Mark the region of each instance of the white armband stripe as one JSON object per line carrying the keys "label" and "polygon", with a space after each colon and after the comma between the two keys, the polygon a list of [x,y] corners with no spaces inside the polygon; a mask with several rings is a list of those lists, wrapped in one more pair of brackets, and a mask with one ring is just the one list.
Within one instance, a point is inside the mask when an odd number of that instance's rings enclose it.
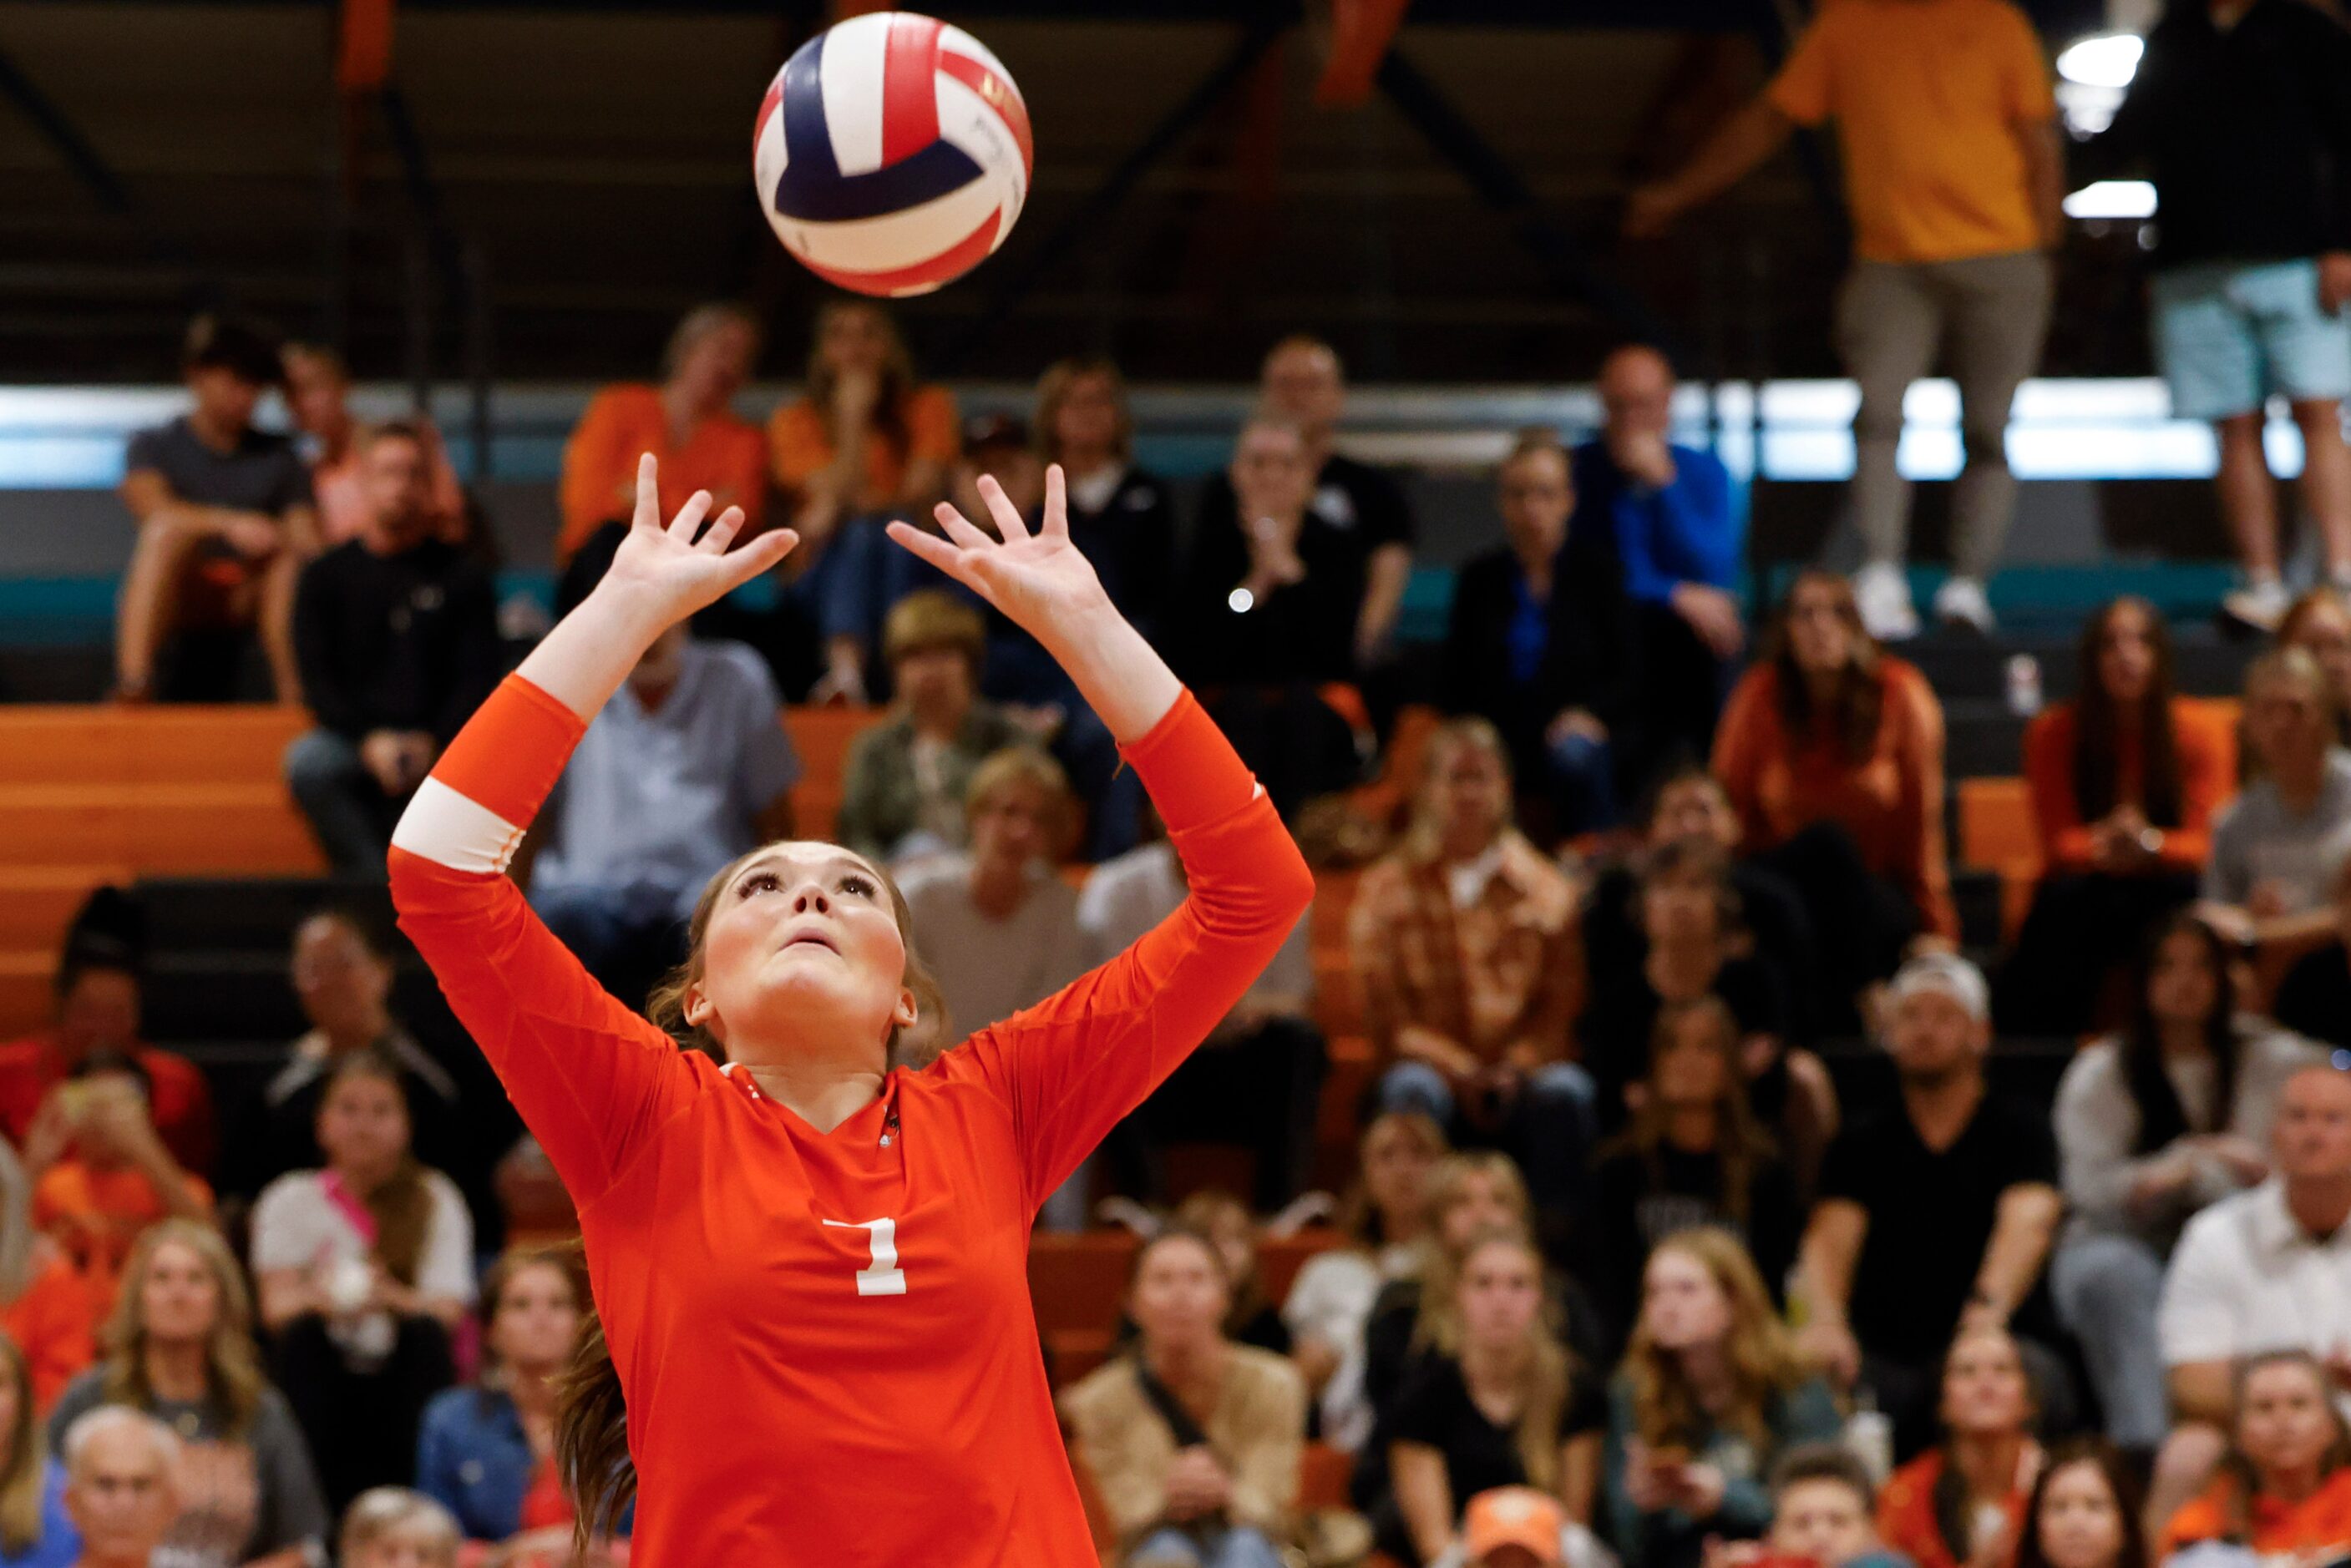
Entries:
{"label": "white armband stripe", "polygon": [[504,875],[526,831],[430,775],[421,784],[401,816],[392,839],[393,846],[450,868],[474,874]]}

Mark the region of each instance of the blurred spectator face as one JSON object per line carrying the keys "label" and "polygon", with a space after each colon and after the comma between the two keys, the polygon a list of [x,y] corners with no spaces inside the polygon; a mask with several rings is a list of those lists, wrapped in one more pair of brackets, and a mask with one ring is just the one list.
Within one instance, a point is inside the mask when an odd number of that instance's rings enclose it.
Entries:
{"label": "blurred spectator face", "polygon": [[2258,1366],[2246,1376],[2240,1399],[2236,1435],[2240,1449],[2264,1477],[2305,1475],[2320,1469],[2326,1453],[2341,1430],[2324,1374],[2318,1367],[2298,1361],[2282,1361]]}
{"label": "blurred spectator face", "polygon": [[308,434],[330,439],[340,434],[352,421],[347,407],[348,382],[341,369],[330,358],[298,348],[290,348],[281,356],[286,377],[285,397],[297,427]]}
{"label": "blurred spectator face", "polygon": [[308,919],[297,930],[290,970],[292,984],[309,1024],[337,1040],[356,1038],[381,1029],[393,976],[389,963],[373,954],[345,920],[329,916]]}
{"label": "blurred spectator face", "polygon": [[1535,1324],[1541,1307],[1543,1285],[1540,1264],[1529,1248],[1513,1241],[1494,1240],[1478,1244],[1462,1262],[1456,1291],[1464,1335],[1471,1344],[1490,1346],[1522,1344]]}
{"label": "blurred spectator face", "polygon": [[350,1557],[348,1568],[453,1568],[457,1554],[436,1539],[393,1530],[369,1542]]}
{"label": "blurred spectator face", "polygon": [[699,409],[718,409],[730,402],[747,381],[758,346],[758,336],[748,322],[728,317],[702,335],[681,355],[671,374],[670,384],[690,406]]}
{"label": "blurred spectator face", "polygon": [[1025,444],[1003,444],[973,449],[956,470],[954,503],[967,517],[992,534],[997,533],[992,515],[976,483],[981,473],[994,477],[1008,499],[1024,518],[1032,515],[1042,502],[1044,491],[1044,463],[1038,454]]}
{"label": "blurred spectator face", "polygon": [[1568,522],[1575,503],[1567,456],[1557,449],[1541,449],[1525,453],[1502,468],[1499,484],[1499,506],[1512,549],[1524,560],[1555,556],[1565,540]]}
{"label": "blurred spectator face", "polygon": [[1217,1338],[1228,1304],[1227,1285],[1217,1259],[1194,1237],[1177,1234],[1150,1244],[1135,1273],[1129,1311],[1145,1341],[1161,1345],[1198,1346]]}
{"label": "blurred spectator face", "polygon": [[1394,1218],[1425,1211],[1427,1201],[1427,1183],[1437,1155],[1404,1123],[1387,1120],[1374,1126],[1364,1139],[1362,1178],[1372,1206],[1384,1216]]}
{"label": "blurred spectator face", "polygon": [[[148,1089],[140,1078],[132,1073],[108,1071],[89,1074],[69,1082],[78,1086],[76,1150],[78,1158],[95,1169],[109,1170],[121,1168],[130,1159],[131,1149],[120,1141],[143,1123],[152,1126]],[[61,1086],[59,1093],[73,1093],[72,1089]]]}
{"label": "blurred spectator face", "polygon": [[2248,690],[2244,705],[2244,722],[2248,739],[2260,760],[2273,772],[2305,769],[2325,753],[2332,739],[2326,693],[2311,680],[2298,678],[2289,670],[2273,670],[2255,680]]}
{"label": "blurred spectator face", "polygon": [[2006,1435],[2023,1431],[2033,1418],[2033,1402],[2029,1379],[2016,1343],[2003,1332],[1983,1331],[1962,1334],[1948,1354],[1943,1373],[1940,1414],[1946,1428],[1954,1435]]}
{"label": "blurred spectator face", "polygon": [[1444,841],[1450,846],[1470,846],[1471,855],[1482,850],[1510,820],[1511,802],[1508,776],[1501,759],[1485,745],[1458,741],[1430,777],[1428,808]]}
{"label": "blurred spectator face", "polygon": [[1720,784],[1709,777],[1692,774],[1667,784],[1659,795],[1648,836],[1652,847],[1678,838],[1696,837],[1709,840],[1727,849],[1735,849],[1741,835],[1738,816]]}
{"label": "blurred spectator face", "polygon": [[2318,1181],[2351,1179],[2351,1075],[2332,1068],[2311,1068],[2295,1075],[2283,1091],[2273,1134],[2280,1173],[2287,1179]]}
{"label": "blurred spectator face", "polygon": [[1219,1203],[1207,1224],[1201,1228],[1216,1246],[1227,1279],[1238,1287],[1253,1278],[1257,1266],[1253,1223],[1247,1209],[1237,1203]]}
{"label": "blurred spectator face", "polygon": [[177,1514],[177,1501],[165,1458],[157,1442],[126,1426],[109,1426],[90,1434],[71,1472],[66,1496],[68,1511],[83,1539],[82,1563],[106,1566],[146,1564]]}
{"label": "blurred spectator face", "polygon": [[543,1376],[566,1365],[578,1342],[582,1316],[571,1280],[563,1270],[548,1262],[517,1268],[504,1282],[487,1331],[489,1347],[502,1364],[528,1375]]}
{"label": "blurred spectator face", "polygon": [[1482,1231],[1521,1225],[1525,1220],[1500,1182],[1485,1170],[1472,1170],[1465,1173],[1451,1193],[1448,1204],[1439,1218],[1440,1239],[1448,1251],[1457,1251]]}
{"label": "blurred spectator face", "polygon": [[852,302],[836,305],[823,316],[818,352],[836,374],[848,373],[881,376],[891,356],[891,339],[885,318],[878,306]]}
{"label": "blurred spectator face", "polygon": [[897,696],[914,711],[943,726],[959,726],[971,705],[974,694],[974,673],[963,649],[944,645],[908,650],[899,658],[892,671]]}
{"label": "blurred spectator face", "polygon": [[681,622],[664,629],[633,667],[628,679],[630,687],[641,700],[651,701],[665,695],[679,680],[690,636],[687,624]]}
{"label": "blurred spectator face", "polygon": [[2351,699],[2351,610],[2338,598],[2332,596],[2314,598],[2298,619],[2285,643],[2309,652],[2325,670],[2337,694]]}
{"label": "blurred spectator face", "polygon": [[241,431],[250,426],[255,410],[266,389],[225,366],[202,366],[189,370],[185,379],[203,422],[222,430]]}
{"label": "blurred spectator face", "polygon": [[101,1049],[131,1050],[135,1047],[140,1022],[140,999],[136,978],[126,971],[97,967],[82,970],[60,1001],[59,1031],[68,1055],[78,1058]]}
{"label": "blurred spectator face", "polygon": [[2191,931],[2175,929],[2158,943],[2148,975],[2148,1005],[2158,1023],[2200,1026],[2207,1022],[2219,1003],[2220,977],[2214,971],[2210,945]]}
{"label": "blurred spectator face", "polygon": [[434,528],[430,468],[423,444],[402,434],[376,436],[368,442],[361,462],[361,479],[376,534],[391,547],[402,550],[423,540]]}
{"label": "blurred spectator face", "polygon": [[1117,390],[1108,376],[1090,371],[1071,378],[1055,414],[1053,430],[1046,433],[1054,452],[1065,454],[1089,454],[1113,451],[1118,440],[1122,412]]}
{"label": "blurred spectator face", "polygon": [[1644,1272],[1642,1321],[1650,1341],[1661,1350],[1677,1353],[1720,1343],[1729,1333],[1733,1323],[1730,1298],[1703,1262],[1692,1253],[1667,1244],[1654,1251]]}
{"label": "blurred spectator face", "polygon": [[2098,654],[2098,676],[2105,691],[2117,704],[2133,704],[2145,699],[2156,671],[2157,657],[2153,628],[2145,609],[2136,603],[2124,603],[2106,615]]}
{"label": "blurred spectator face", "polygon": [[410,1147],[411,1130],[405,1100],[401,1086],[372,1072],[345,1072],[334,1081],[320,1102],[316,1134],[320,1148],[333,1168],[380,1179],[393,1169]]}
{"label": "blurred spectator face", "polygon": [[1719,1105],[1729,1085],[1729,1063],[1712,1026],[1701,1015],[1684,1014],[1653,1055],[1651,1073],[1652,1093],[1662,1105],[1672,1107]]}
{"label": "blurred spectator face", "polygon": [[2065,1464],[2051,1475],[2043,1490],[2037,1524],[2043,1556],[2050,1568],[2115,1568],[2126,1542],[2121,1505],[2099,1466],[2084,1459]]}
{"label": "blurred spectator face", "polygon": [[1251,423],[1241,431],[1228,474],[1236,493],[1240,524],[1247,529],[1257,518],[1289,518],[1301,515],[1311,498],[1314,477],[1299,431],[1281,425]]}
{"label": "blurred spectator face", "polygon": [[1815,1478],[1794,1482],[1782,1489],[1775,1503],[1769,1541],[1775,1555],[1802,1558],[1834,1568],[1869,1552],[1877,1545],[1867,1503],[1848,1483],[1830,1478]]}
{"label": "blurred spectator face", "polygon": [[1604,364],[1598,386],[1608,427],[1612,432],[1665,435],[1670,428],[1675,379],[1669,363],[1656,351],[1640,346],[1619,349]]}
{"label": "blurred spectator face", "polygon": [[1709,879],[1693,875],[1653,876],[1643,882],[1642,910],[1645,931],[1651,941],[1711,940],[1720,933],[1719,889]]}
{"label": "blurred spectator face", "polygon": [[1343,408],[1344,383],[1336,355],[1325,345],[1290,342],[1279,348],[1265,360],[1261,379],[1261,397],[1268,410],[1293,421],[1310,433],[1324,435],[1338,423]]}
{"label": "blurred spectator face", "polygon": [[1907,1078],[1936,1079],[1976,1065],[1989,1043],[1989,1027],[1959,1001],[1940,989],[1922,989],[1901,998],[1891,1009],[1886,1044],[1901,1075]]}
{"label": "blurred spectator face", "polygon": [[1828,674],[1843,670],[1853,660],[1855,647],[1855,617],[1849,592],[1836,580],[1815,576],[1804,579],[1795,589],[1786,611],[1791,651],[1799,669],[1808,674]]}
{"label": "blurred spectator face", "polygon": [[218,1325],[222,1306],[219,1285],[203,1256],[175,1240],[155,1246],[143,1278],[138,1282],[141,1323],[148,1338],[160,1343],[183,1345],[204,1341]]}
{"label": "blurred spectator face", "polygon": [[975,805],[969,820],[971,853],[976,863],[992,867],[1023,866],[1051,855],[1059,805],[1051,791],[1034,780],[1015,777],[1005,782]]}

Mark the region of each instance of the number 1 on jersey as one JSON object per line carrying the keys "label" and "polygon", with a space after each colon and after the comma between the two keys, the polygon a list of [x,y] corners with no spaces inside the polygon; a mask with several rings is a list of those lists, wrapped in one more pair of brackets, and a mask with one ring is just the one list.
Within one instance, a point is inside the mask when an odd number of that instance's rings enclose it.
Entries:
{"label": "number 1 on jersey", "polygon": [[859,1296],[902,1295],[906,1293],[905,1276],[898,1267],[894,1219],[885,1218],[864,1222],[820,1221],[827,1228],[860,1229],[869,1233],[869,1263],[855,1275]]}

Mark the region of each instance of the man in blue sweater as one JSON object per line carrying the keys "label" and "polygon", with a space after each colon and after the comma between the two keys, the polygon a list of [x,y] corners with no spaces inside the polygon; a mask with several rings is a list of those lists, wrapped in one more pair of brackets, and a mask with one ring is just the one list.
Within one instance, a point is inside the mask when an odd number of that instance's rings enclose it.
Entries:
{"label": "man in blue sweater", "polygon": [[1669,441],[1675,375],[1664,354],[1646,345],[1628,345],[1611,354],[1601,368],[1599,388],[1606,416],[1602,432],[1574,452],[1574,486],[1578,500],[1570,537],[1614,553],[1636,615],[1648,711],[1646,742],[1654,761],[1707,757],[1726,683],[1748,636],[1736,588],[1745,542],[1746,520],[1724,467],[1711,453]]}

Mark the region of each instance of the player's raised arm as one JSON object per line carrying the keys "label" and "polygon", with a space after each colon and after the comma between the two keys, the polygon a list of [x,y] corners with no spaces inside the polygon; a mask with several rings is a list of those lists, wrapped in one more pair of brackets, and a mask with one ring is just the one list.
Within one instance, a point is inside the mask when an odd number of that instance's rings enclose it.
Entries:
{"label": "player's raised arm", "polygon": [[636,517],[605,578],[495,692],[456,737],[402,815],[389,857],[391,888],[402,928],[414,942],[574,1197],[583,1206],[605,1189],[632,1136],[658,1121],[664,1096],[685,1090],[684,1066],[666,1035],[603,992],[536,917],[505,872],[514,850],[590,721],[663,630],[782,559],[795,537],[783,530],[728,553],[743,514],[732,507],[704,528],[711,497],[698,493],[665,527],[660,516],[653,458],[641,461]]}
{"label": "player's raised arm", "polygon": [[937,509],[946,539],[893,523],[891,536],[981,595],[1029,632],[1063,666],[1142,777],[1183,863],[1190,888],[1185,903],[1136,945],[1044,1002],[975,1038],[968,1061],[1007,1086],[1022,1135],[1030,1197],[1041,1200],[1210,1032],[1260,974],[1312,898],[1312,877],[1270,801],[1220,732],[1145,640],[1117,611],[1068,534],[1063,474],[1050,467],[1041,526],[1033,534],[991,478],[979,481],[998,534],[994,539],[946,504]]}

